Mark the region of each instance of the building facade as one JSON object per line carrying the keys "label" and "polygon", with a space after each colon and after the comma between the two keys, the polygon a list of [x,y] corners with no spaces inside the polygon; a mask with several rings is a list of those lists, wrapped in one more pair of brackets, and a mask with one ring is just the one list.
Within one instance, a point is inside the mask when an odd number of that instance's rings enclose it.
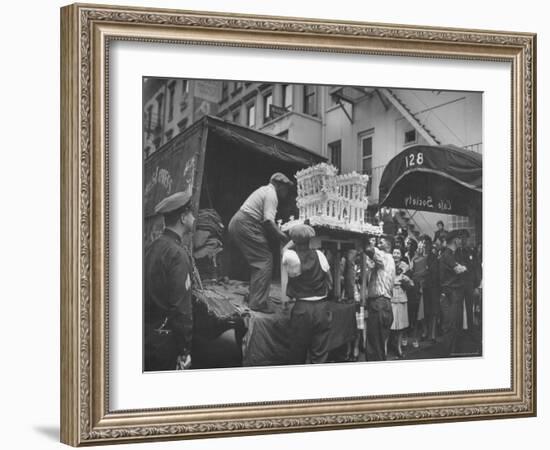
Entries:
{"label": "building facade", "polygon": [[[343,173],[355,171],[370,175],[369,187],[370,221],[374,220],[379,200],[378,187],[383,170],[393,157],[408,147],[417,144],[451,144],[478,152],[482,152],[482,93],[470,92],[294,84],[239,81],[186,80],[176,79],[151,79],[144,83],[144,152],[146,157],[195,121],[206,114],[216,115],[228,121],[285,139],[307,148],[325,157]],[[470,218],[415,211],[401,211],[396,214],[397,221],[416,235],[423,232],[433,236],[437,220],[442,220],[448,229],[465,228],[476,234]]]}
{"label": "building facade", "polygon": [[219,81],[203,80],[169,79],[157,78],[144,78],[143,83],[143,148],[144,156],[147,157],[190,125],[205,115],[216,115],[221,97],[221,85]]}

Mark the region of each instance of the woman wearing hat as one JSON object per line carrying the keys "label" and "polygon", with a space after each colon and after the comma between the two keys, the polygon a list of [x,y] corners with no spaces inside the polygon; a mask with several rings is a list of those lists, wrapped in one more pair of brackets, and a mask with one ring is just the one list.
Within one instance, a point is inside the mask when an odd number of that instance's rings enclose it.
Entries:
{"label": "woman wearing hat", "polygon": [[327,296],[332,283],[329,264],[324,254],[320,251],[309,248],[310,239],[316,235],[313,228],[307,225],[295,225],[289,232],[292,241],[283,253],[282,262],[289,276],[287,288],[287,295],[296,300],[295,304],[291,313],[290,326],[290,364],[304,364],[308,359],[312,363],[323,363],[327,360],[329,349],[329,335],[331,319],[331,314],[328,308]]}
{"label": "woman wearing hat", "polygon": [[286,198],[293,183],[283,173],[276,173],[271,176],[269,184],[256,189],[246,200],[231,220],[228,228],[230,236],[242,253],[251,269],[251,274],[249,296],[249,305],[252,310],[263,312],[271,312],[268,302],[269,291],[272,279],[273,259],[271,247],[279,247],[279,243],[284,243],[288,240],[285,234],[281,232],[275,222],[279,202]]}

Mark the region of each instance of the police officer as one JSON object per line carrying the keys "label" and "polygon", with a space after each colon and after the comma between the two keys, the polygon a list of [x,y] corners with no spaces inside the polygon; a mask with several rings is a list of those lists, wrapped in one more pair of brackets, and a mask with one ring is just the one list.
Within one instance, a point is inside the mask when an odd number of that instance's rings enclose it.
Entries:
{"label": "police officer", "polygon": [[441,295],[440,299],[442,338],[445,356],[449,356],[456,351],[456,343],[458,334],[461,327],[463,314],[464,288],[464,278],[463,274],[467,271],[466,267],[458,262],[456,253],[457,249],[461,247],[463,233],[459,230],[453,230],[448,233],[446,237],[447,244],[441,255],[439,260]]}
{"label": "police officer", "polygon": [[[475,288],[480,284],[477,267],[478,265],[476,255],[472,247],[465,245],[467,243],[463,241],[463,245],[457,249],[456,254],[457,261],[468,269],[464,274],[464,291],[467,320],[467,327],[469,332],[472,332],[474,324],[473,323],[473,312],[474,294]],[[468,230],[463,230],[463,238],[466,242],[470,236]]]}
{"label": "police officer", "polygon": [[155,208],[155,213],[163,215],[165,226],[163,234],[147,248],[145,254],[145,267],[144,342],[144,371],[156,371],[180,369],[187,369],[191,367],[191,350],[193,321],[192,310],[192,288],[193,266],[191,256],[183,244],[183,239],[186,234],[192,231],[195,219],[191,207],[191,193],[188,191],[176,193],[162,200]]}

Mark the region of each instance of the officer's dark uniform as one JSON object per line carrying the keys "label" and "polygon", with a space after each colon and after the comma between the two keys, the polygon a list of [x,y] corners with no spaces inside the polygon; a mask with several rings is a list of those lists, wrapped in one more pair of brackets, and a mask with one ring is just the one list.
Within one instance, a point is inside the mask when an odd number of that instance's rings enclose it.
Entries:
{"label": "officer's dark uniform", "polygon": [[474,253],[473,249],[465,247],[457,249],[456,256],[458,262],[468,268],[463,277],[465,302],[468,328],[470,331],[473,327],[473,312],[474,292],[475,288],[479,285],[480,281],[478,278],[477,259]]}
{"label": "officer's dark uniform", "polygon": [[[446,354],[450,354],[456,350],[456,340],[462,323],[463,313],[464,287],[464,278],[462,274],[457,274],[454,269],[458,264],[456,257],[455,252],[449,248],[445,248],[442,253],[439,260],[441,293],[441,300],[440,304],[441,312],[441,325],[443,334],[442,338],[444,343]],[[458,235],[454,230],[447,237],[448,241]]]}
{"label": "officer's dark uniform", "polygon": [[[193,322],[192,307],[192,287],[193,267],[191,257],[187,250],[183,247],[181,237],[171,229],[165,229],[162,235],[157,239],[146,249],[144,275],[145,284],[144,313],[144,371],[176,370],[177,356],[188,356],[191,351]],[[169,209],[174,203],[167,207],[165,202],[164,209]]]}

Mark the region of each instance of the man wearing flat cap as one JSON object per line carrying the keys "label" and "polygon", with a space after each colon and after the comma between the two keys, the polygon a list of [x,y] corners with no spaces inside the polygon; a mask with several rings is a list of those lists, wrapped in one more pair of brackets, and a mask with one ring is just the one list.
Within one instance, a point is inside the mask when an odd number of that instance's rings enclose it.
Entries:
{"label": "man wearing flat cap", "polygon": [[192,313],[192,288],[193,266],[191,256],[183,245],[184,236],[192,231],[195,219],[192,212],[190,191],[176,193],[165,198],[155,207],[155,213],[163,215],[165,227],[161,236],[146,249],[144,273],[145,282],[144,321],[144,371],[187,369],[191,367],[191,351],[193,320]]}
{"label": "man wearing flat cap", "polygon": [[231,220],[228,228],[231,239],[241,251],[251,270],[249,301],[249,307],[254,310],[268,313],[272,311],[268,303],[268,298],[272,279],[273,259],[272,248],[279,248],[280,243],[286,243],[287,239],[286,235],[280,231],[275,222],[279,202],[286,198],[293,183],[283,173],[276,173],[271,176],[268,184],[257,189],[248,197]]}
{"label": "man wearing flat cap", "polygon": [[291,228],[289,233],[291,240],[283,253],[282,262],[289,276],[287,291],[287,295],[296,301],[291,313],[290,326],[290,347],[289,358],[291,364],[303,364],[309,359],[310,363],[323,363],[327,360],[329,349],[329,337],[331,318],[327,297],[332,281],[329,264],[324,254],[318,250],[313,250],[309,248],[310,239],[315,236],[315,231],[311,226],[299,224]]}
{"label": "man wearing flat cap", "polygon": [[456,341],[458,333],[462,323],[463,313],[464,289],[464,279],[463,274],[467,271],[466,267],[458,262],[456,253],[457,249],[461,247],[463,234],[460,230],[453,230],[447,233],[446,240],[447,244],[440,257],[439,262],[439,271],[441,291],[440,305],[441,315],[442,340],[446,356],[451,355],[456,349]]}

